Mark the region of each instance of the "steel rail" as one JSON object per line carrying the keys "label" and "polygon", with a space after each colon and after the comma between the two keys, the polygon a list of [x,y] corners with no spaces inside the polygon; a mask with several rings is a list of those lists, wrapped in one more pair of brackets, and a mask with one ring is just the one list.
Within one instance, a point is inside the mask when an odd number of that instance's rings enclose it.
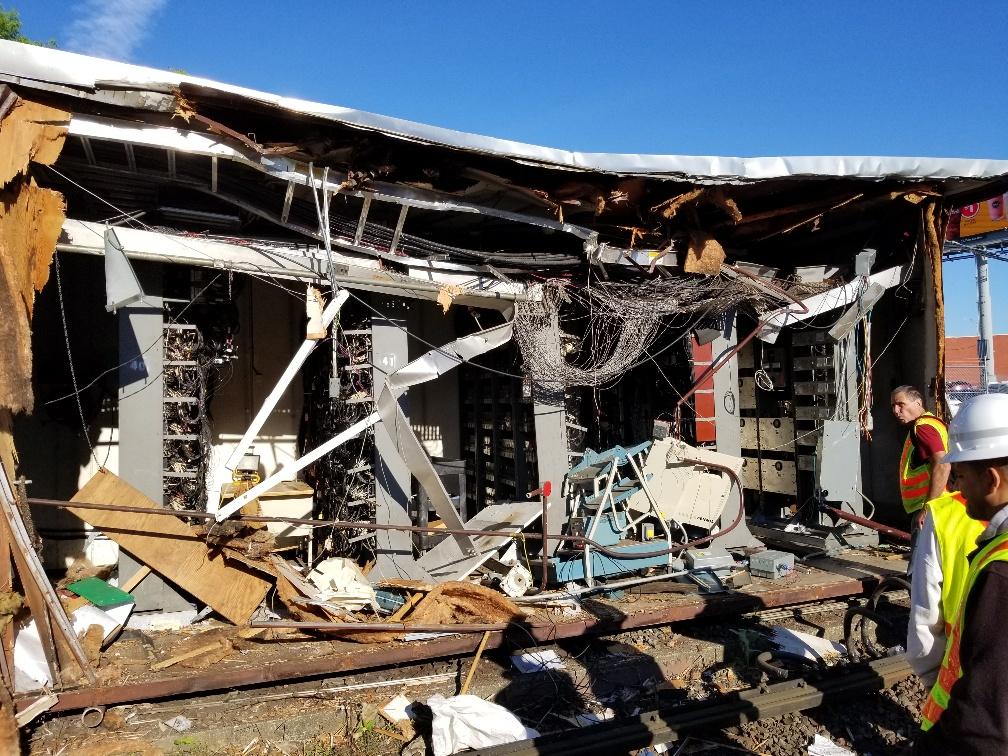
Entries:
{"label": "steel rail", "polygon": [[661,743],[669,743],[692,731],[728,727],[816,707],[826,703],[863,693],[882,690],[910,676],[913,672],[903,656],[847,665],[817,679],[798,679],[741,691],[715,701],[671,709],[661,709],[632,717],[600,723],[594,726],[555,733],[537,738],[473,751],[481,756],[546,756],[553,754],[566,756],[626,753]]}

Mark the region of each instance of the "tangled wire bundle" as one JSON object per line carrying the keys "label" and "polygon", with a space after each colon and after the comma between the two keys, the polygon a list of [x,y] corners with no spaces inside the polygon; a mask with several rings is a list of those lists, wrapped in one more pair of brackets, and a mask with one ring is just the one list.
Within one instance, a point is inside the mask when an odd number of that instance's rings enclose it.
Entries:
{"label": "tangled wire bundle", "polygon": [[[514,321],[514,332],[528,373],[544,383],[565,386],[603,386],[621,375],[636,362],[658,337],[664,320],[678,316],[713,318],[746,303],[757,313],[769,307],[766,295],[748,280],[723,277],[684,276],[652,281],[641,284],[595,283],[588,287],[576,288],[561,280],[551,280],[541,285],[541,296],[517,303]],[[565,326],[582,317],[587,320],[583,338],[575,336]]]}

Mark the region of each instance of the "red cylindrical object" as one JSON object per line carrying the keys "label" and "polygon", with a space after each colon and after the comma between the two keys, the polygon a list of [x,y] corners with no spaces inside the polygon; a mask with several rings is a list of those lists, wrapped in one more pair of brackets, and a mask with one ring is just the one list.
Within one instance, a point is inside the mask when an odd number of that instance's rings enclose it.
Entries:
{"label": "red cylindrical object", "polygon": [[911,535],[906,532],[850,513],[846,513],[833,507],[821,504],[821,508],[836,517],[840,519],[864,526],[885,534],[902,541],[911,542]]}

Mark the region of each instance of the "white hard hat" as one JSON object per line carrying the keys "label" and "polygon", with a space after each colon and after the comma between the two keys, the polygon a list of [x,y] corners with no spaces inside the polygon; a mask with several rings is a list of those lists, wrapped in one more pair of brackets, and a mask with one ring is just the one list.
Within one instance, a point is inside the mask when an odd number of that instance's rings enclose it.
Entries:
{"label": "white hard hat", "polygon": [[987,460],[1008,457],[1008,394],[983,394],[967,400],[959,408],[949,427],[949,451],[944,458],[944,462],[961,462]]}

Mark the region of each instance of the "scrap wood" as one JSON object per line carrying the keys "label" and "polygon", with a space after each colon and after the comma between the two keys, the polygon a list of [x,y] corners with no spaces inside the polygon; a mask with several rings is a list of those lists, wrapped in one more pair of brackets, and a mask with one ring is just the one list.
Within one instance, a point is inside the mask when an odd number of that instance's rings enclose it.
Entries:
{"label": "scrap wood", "polygon": [[[30,607],[35,625],[38,629],[40,642],[46,661],[50,678],[54,682],[60,681],[60,651],[68,650],[80,671],[92,684],[96,682],[96,676],[51,583],[46,575],[38,555],[33,548],[20,513],[7,471],[0,466],[0,509],[2,513],[0,527],[1,539],[6,553],[0,555],[5,562],[11,555]],[[6,432],[7,428],[0,425],[0,430]]]}
{"label": "scrap wood", "polygon": [[438,626],[448,631],[451,626],[468,626],[472,625],[505,624],[524,617],[523,612],[506,597],[494,590],[475,583],[460,581],[446,581],[435,586],[416,605],[403,625],[403,632],[391,631],[354,631],[350,629],[340,629],[339,634],[340,639],[372,644],[401,640],[406,635],[413,631],[412,626],[423,627]]}
{"label": "scrap wood", "polygon": [[272,554],[267,560],[270,565],[278,575],[282,575],[301,595],[309,598],[313,598],[317,597],[318,593],[317,589],[298,572],[291,564],[281,557]]}
{"label": "scrap wood", "polygon": [[411,739],[399,732],[390,730],[386,728],[376,726],[372,728],[372,731],[400,741],[407,744]]}
{"label": "scrap wood", "polygon": [[[244,624],[259,606],[270,587],[270,583],[242,567],[226,561],[222,555],[211,553],[189,526],[178,518],[107,510],[94,510],[78,505],[67,510],[104,533],[137,559],[214,609],[220,615],[235,624]],[[102,469],[72,498],[73,503],[100,502],[152,508],[156,506],[152,500],[107,470]]]}
{"label": "scrap wood", "polygon": [[460,690],[459,695],[465,695],[469,688],[470,684],[490,636],[490,631],[485,631],[478,646],[464,682]]}
{"label": "scrap wood", "polygon": [[285,573],[279,573],[276,580],[276,595],[294,618],[305,621],[319,620],[324,621],[330,618],[321,607],[307,603],[306,597],[289,578]]}
{"label": "scrap wood", "polygon": [[419,592],[417,593],[410,594],[409,598],[388,618],[388,622],[397,621],[403,619],[412,608],[420,601],[424,594]]}
{"label": "scrap wood", "polygon": [[119,586],[124,592],[130,592],[152,572],[151,568],[146,565],[141,565],[130,577]]}
{"label": "scrap wood", "polygon": [[818,224],[825,215],[830,212],[841,208],[865,196],[864,192],[859,192],[837,202],[818,212],[782,229],[779,229],[753,240],[753,243],[764,241],[775,236],[789,233],[810,223]]}
{"label": "scrap wood", "polygon": [[217,550],[225,549],[242,560],[263,560],[272,552],[276,545],[274,536],[265,528],[248,528],[247,523],[231,520],[226,522],[209,524],[201,523],[193,526],[194,531],[202,535],[207,546]]}
{"label": "scrap wood", "polygon": [[264,629],[244,627],[235,634],[230,628],[216,628],[192,637],[175,647],[176,654],[151,665],[151,671],[159,671],[179,664],[192,668],[205,668],[229,656],[236,647],[240,646],[242,641],[250,639],[262,633]]}
{"label": "scrap wood", "polygon": [[[58,703],[58,695],[51,693],[45,693],[37,698],[37,699],[17,713],[16,718],[17,727],[22,727],[28,724],[32,721],[39,715],[49,710]],[[0,738],[0,744],[4,740]],[[15,753],[18,751],[11,751],[10,752]]]}
{"label": "scrap wood", "polygon": [[158,671],[173,666],[178,663],[220,650],[230,651],[232,647],[228,639],[224,638],[220,638],[215,643],[204,644],[183,653],[178,654],[160,662],[151,665],[151,671]]}
{"label": "scrap wood", "polygon": [[264,154],[263,147],[258,144],[246,135],[239,132],[219,122],[205,116],[197,112],[195,106],[185,96],[180,89],[176,89],[173,93],[176,99],[176,106],[172,117],[182,118],[187,123],[194,120],[205,125],[209,132],[223,136],[228,136],[238,141],[260,155]]}

